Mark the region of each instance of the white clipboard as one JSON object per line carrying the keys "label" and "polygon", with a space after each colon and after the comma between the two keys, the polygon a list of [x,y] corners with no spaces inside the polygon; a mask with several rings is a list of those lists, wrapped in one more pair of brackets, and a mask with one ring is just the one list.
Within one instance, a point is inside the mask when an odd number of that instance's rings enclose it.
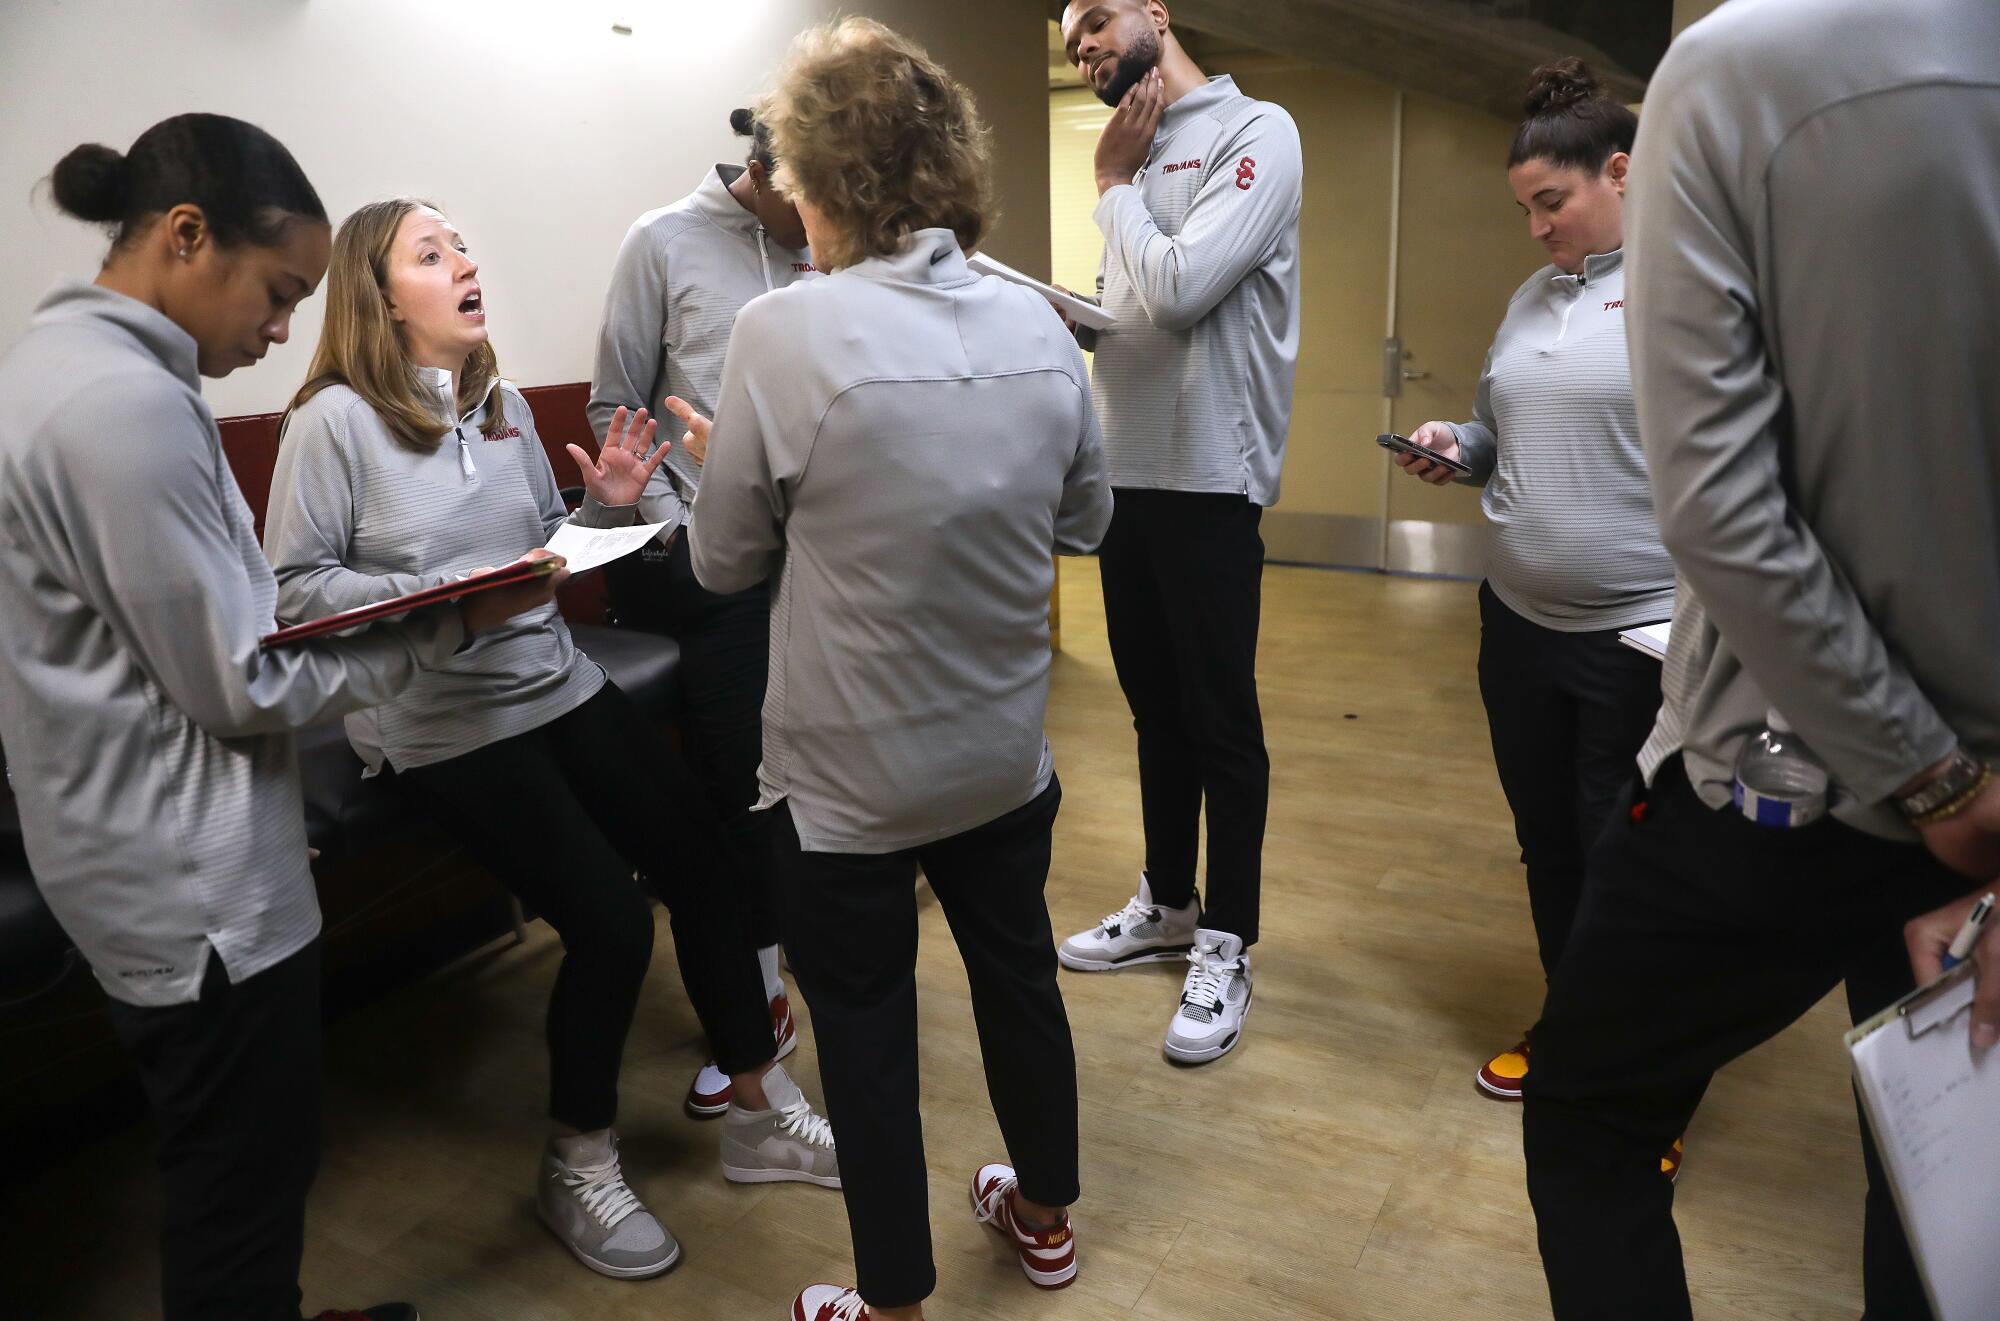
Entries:
{"label": "white clipboard", "polygon": [[975,253],[966,259],[967,267],[978,274],[994,276],[1032,289],[1059,306],[1077,324],[1093,330],[1100,330],[1116,325],[1116,320],[1096,303],[1058,289],[981,253]]}
{"label": "white clipboard", "polygon": [[1619,639],[1627,646],[1663,661],[1670,641],[1671,621],[1619,631]]}
{"label": "white clipboard", "polygon": [[1940,1321],[1987,1321],[2000,1316],[2000,1267],[1995,1263],[1992,1230],[2000,1221],[2000,1048],[1977,1053],[1970,1044],[1966,1015],[1973,995],[1973,965],[1968,961],[1847,1033],[1855,1080],[1931,1305]]}

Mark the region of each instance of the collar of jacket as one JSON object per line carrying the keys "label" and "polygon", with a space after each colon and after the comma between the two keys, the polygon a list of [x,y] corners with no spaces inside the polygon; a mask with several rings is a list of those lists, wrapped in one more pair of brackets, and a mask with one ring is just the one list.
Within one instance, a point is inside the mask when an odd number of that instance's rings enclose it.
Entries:
{"label": "collar of jacket", "polygon": [[198,345],[190,334],[160,311],[133,298],[92,283],[68,278],[58,281],[35,309],[34,324],[89,320],[113,327],[157,360],[188,388],[199,391]]}

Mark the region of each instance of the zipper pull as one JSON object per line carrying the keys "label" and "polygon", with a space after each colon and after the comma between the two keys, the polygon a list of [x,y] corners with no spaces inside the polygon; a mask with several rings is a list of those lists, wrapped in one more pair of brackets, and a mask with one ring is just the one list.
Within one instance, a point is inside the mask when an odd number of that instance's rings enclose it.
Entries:
{"label": "zipper pull", "polygon": [[461,424],[453,428],[458,440],[460,465],[462,473],[468,482],[476,482],[479,478],[471,457],[469,447]]}

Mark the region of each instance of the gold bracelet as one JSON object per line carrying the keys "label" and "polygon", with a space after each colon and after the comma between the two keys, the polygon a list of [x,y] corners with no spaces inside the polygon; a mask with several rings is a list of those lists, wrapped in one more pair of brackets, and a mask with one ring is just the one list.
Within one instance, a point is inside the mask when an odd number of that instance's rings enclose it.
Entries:
{"label": "gold bracelet", "polygon": [[1994,771],[1991,764],[1986,764],[1973,784],[1953,799],[1933,810],[1912,820],[1912,824],[1918,827],[1925,827],[1937,824],[1956,816],[1974,801],[1994,781]]}

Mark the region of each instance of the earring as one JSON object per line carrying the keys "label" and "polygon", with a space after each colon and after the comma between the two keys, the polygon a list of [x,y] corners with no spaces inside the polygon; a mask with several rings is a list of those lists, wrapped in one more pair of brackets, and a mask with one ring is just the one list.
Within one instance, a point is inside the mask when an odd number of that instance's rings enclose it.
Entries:
{"label": "earring", "polygon": [[184,246],[179,251],[179,255],[182,259],[186,259],[189,254],[189,249]]}

